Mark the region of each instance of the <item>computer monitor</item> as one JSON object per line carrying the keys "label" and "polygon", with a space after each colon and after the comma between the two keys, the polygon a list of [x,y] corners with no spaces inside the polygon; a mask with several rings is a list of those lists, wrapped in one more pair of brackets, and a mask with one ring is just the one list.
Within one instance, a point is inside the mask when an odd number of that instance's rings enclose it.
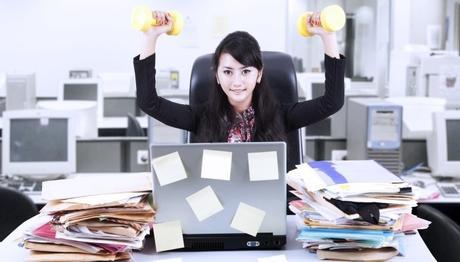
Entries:
{"label": "computer monitor", "polygon": [[97,102],[97,109],[98,121],[103,121],[103,96],[101,80],[99,79],[91,78],[89,79],[70,79],[66,80],[62,83],[60,91],[58,96],[59,100],[72,100],[89,101],[93,101]]}
{"label": "computer monitor", "polygon": [[73,115],[68,112],[63,112],[33,109],[34,110],[24,110],[6,111],[3,115],[3,126],[2,159],[3,175],[19,176],[36,180],[47,179],[51,179],[61,175],[65,175],[76,172],[76,149],[75,126]]}
{"label": "computer monitor", "polygon": [[[346,131],[345,133],[346,126],[345,122],[346,114],[346,107],[342,107],[338,112],[328,118],[308,126],[302,133],[308,136],[330,136],[336,138],[346,138]],[[299,93],[307,100],[315,99],[324,95],[325,91],[325,77],[324,73],[297,73],[296,75],[299,88]],[[345,93],[349,92],[351,84],[350,78],[345,78]]]}
{"label": "computer monitor", "polygon": [[427,138],[428,165],[431,169],[433,176],[452,177],[460,178],[460,110],[450,110],[446,111],[433,113],[433,134]]}
{"label": "computer monitor", "polygon": [[104,97],[135,97],[135,86],[134,75],[131,73],[124,73],[108,72],[98,74],[103,86],[103,91]]}
{"label": "computer monitor", "polygon": [[35,107],[36,100],[35,79],[35,74],[7,74],[6,79],[6,110],[10,110],[31,109]]}
{"label": "computer monitor", "polygon": [[39,101],[36,108],[41,109],[57,111],[64,111],[73,113],[78,124],[75,129],[76,136],[80,138],[95,138],[98,136],[97,117],[97,103],[92,101]]}

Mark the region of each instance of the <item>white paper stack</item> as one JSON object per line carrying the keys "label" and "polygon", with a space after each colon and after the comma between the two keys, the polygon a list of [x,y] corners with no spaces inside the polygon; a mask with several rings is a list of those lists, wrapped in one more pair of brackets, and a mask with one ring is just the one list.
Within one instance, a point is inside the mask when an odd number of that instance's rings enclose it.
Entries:
{"label": "white paper stack", "polygon": [[26,230],[23,240],[24,247],[31,250],[28,260],[33,261],[111,261],[127,259],[131,259],[130,250],[142,248],[144,238],[149,233],[154,221],[154,211],[149,203],[152,186],[151,175],[147,173],[139,173],[135,174],[118,174],[114,176],[95,176],[44,182],[43,187],[42,197],[48,201],[38,216],[33,218],[35,222]]}
{"label": "white paper stack", "polygon": [[419,218],[411,214],[412,207],[417,205],[416,198],[412,192],[412,187],[374,161],[367,161],[319,161],[301,165],[287,174],[287,183],[296,190],[292,192],[301,199],[290,202],[289,207],[297,216],[299,233],[297,240],[302,243],[304,248],[317,253],[320,259],[360,260],[386,260],[403,253],[401,238],[405,232],[412,232],[418,229],[427,228],[430,222]]}

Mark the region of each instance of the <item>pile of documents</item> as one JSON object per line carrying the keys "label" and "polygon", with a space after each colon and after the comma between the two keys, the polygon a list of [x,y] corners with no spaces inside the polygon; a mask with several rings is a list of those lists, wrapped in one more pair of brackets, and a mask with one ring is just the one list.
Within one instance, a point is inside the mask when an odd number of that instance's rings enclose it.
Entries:
{"label": "pile of documents", "polygon": [[27,260],[34,261],[111,261],[131,258],[130,250],[142,248],[144,239],[153,224],[154,211],[149,203],[152,188],[151,175],[147,173],[139,173],[137,174],[117,174],[117,177],[90,177],[60,180],[44,182],[43,187],[42,197],[48,201],[34,221],[25,232],[23,239],[23,246],[31,251]]}
{"label": "pile of documents", "polygon": [[299,233],[296,240],[302,243],[304,248],[316,253],[320,259],[361,260],[384,260],[389,259],[399,254],[404,255],[401,237],[406,233],[420,229],[427,228],[430,222],[419,218],[411,214],[412,208],[418,204],[410,186],[399,178],[372,160],[365,161],[319,161],[301,165],[287,174],[287,183],[296,190],[292,192],[301,199],[289,202],[289,208],[297,215]]}

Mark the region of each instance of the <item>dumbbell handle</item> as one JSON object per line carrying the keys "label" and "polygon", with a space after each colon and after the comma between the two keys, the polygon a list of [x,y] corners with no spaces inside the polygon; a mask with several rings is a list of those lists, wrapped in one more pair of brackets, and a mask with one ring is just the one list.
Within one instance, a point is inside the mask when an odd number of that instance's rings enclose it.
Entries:
{"label": "dumbbell handle", "polygon": [[[321,27],[329,32],[334,32],[340,30],[344,26],[346,18],[344,10],[340,6],[336,5],[331,5],[326,7],[321,11],[320,16]],[[308,21],[309,17],[314,13],[312,12],[305,12],[299,17],[297,27],[298,25],[298,31],[301,35],[307,37],[312,35],[308,30]]]}

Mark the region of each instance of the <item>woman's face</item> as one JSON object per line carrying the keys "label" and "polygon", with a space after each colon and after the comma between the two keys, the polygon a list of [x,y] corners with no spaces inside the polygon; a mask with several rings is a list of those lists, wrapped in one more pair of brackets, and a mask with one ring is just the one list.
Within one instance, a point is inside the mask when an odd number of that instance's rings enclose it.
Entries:
{"label": "woman's face", "polygon": [[253,91],[257,83],[260,83],[262,72],[251,66],[245,66],[241,64],[228,53],[222,53],[219,59],[219,64],[217,70],[217,76],[216,74],[217,81],[228,98],[230,104],[238,111],[243,111],[251,105]]}

